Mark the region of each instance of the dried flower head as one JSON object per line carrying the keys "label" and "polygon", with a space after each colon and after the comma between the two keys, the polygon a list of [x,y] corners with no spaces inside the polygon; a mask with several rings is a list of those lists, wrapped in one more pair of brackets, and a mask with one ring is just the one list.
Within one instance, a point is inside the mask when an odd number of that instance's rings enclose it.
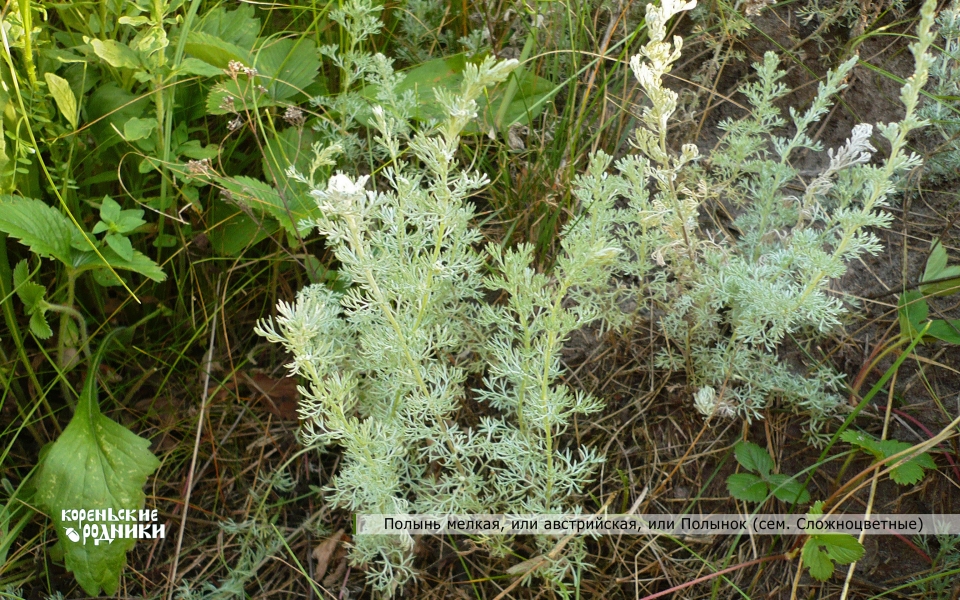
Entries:
{"label": "dried flower head", "polygon": [[306,118],[304,112],[298,106],[288,106],[283,115],[283,119],[290,125],[298,128],[303,127],[306,122]]}

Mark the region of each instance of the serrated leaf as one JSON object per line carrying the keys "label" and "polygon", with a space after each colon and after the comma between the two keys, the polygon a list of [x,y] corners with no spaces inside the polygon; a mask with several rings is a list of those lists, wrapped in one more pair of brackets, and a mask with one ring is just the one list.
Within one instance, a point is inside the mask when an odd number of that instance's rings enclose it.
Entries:
{"label": "serrated leaf", "polygon": [[261,48],[256,57],[255,66],[266,81],[262,84],[267,88],[269,97],[275,101],[287,99],[299,93],[313,83],[317,77],[321,66],[315,44],[308,38],[302,36],[295,39],[283,38]]}
{"label": "serrated leaf", "polygon": [[260,93],[256,85],[248,79],[226,79],[211,88],[206,101],[207,114],[218,115],[230,114],[235,111],[224,108],[224,100],[228,97],[232,99],[237,111],[257,107],[264,107],[275,106],[279,104],[268,95]]}
{"label": "serrated leaf", "polygon": [[[901,485],[914,485],[924,478],[924,468],[936,468],[936,464],[928,453],[922,453],[891,469],[890,475],[891,479]],[[887,458],[911,448],[911,444],[894,440],[885,440],[878,443],[883,456]]]}
{"label": "serrated leaf", "polygon": [[73,418],[41,462],[36,479],[37,502],[53,521],[65,554],[66,568],[73,572],[79,584],[89,595],[96,596],[102,587],[107,596],[116,593],[127,552],[136,542],[131,538],[117,538],[109,543],[79,543],[70,539],[66,530],[74,523],[62,520],[62,510],[136,510],[143,507],[145,499],[143,487],[147,479],[159,466],[159,462],[148,449],[150,443],[102,414],[98,406],[96,374],[105,349],[105,342],[91,363]]}
{"label": "serrated leaf", "polygon": [[53,334],[52,330],[47,321],[45,315],[45,311],[37,311],[30,315],[29,326],[32,333],[39,339],[49,339]]}
{"label": "serrated leaf", "polygon": [[864,547],[850,534],[835,533],[833,534],[817,534],[818,542],[823,545],[829,557],[836,562],[840,564],[849,564],[859,560],[864,555],[865,551]]}
{"label": "serrated leaf", "polygon": [[294,193],[290,190],[284,197],[272,186],[262,181],[253,178],[241,176],[230,178],[225,178],[220,182],[231,195],[233,199],[258,212],[265,213],[277,220],[286,231],[292,236],[296,236],[298,232],[298,225],[301,220],[314,219],[321,215],[315,201],[308,196]]}
{"label": "serrated leaf", "polygon": [[78,123],[77,104],[76,98],[67,80],[53,73],[45,73],[44,77],[51,95],[56,103],[58,108],[68,122],[76,129]]}
{"label": "serrated leaf", "polygon": [[39,306],[45,294],[45,288],[29,280],[29,268],[26,259],[18,262],[14,269],[12,278],[14,288],[20,300],[24,305],[29,314],[36,310]]}
{"label": "serrated leaf", "polygon": [[758,476],[748,473],[739,473],[730,475],[727,479],[727,487],[730,494],[737,499],[750,502],[762,502],[767,498],[768,490],[767,484]]}
{"label": "serrated leaf", "polygon": [[248,50],[223,40],[216,36],[200,31],[190,31],[185,46],[185,50],[196,58],[221,69],[226,69],[230,61],[237,61],[250,67],[251,59]]}
{"label": "serrated leaf", "polygon": [[47,309],[44,300],[46,289],[42,286],[29,280],[29,271],[27,261],[22,259],[15,267],[13,271],[13,284],[18,297],[24,305],[25,314],[30,316],[29,325],[32,332],[38,339],[47,339],[52,336],[52,331],[46,319],[45,314]]}
{"label": "serrated leaf", "polygon": [[771,472],[774,467],[774,462],[765,449],[755,444],[746,441],[742,441],[737,443],[734,449],[734,453],[738,463],[746,469],[760,474],[761,476],[766,477]]}
{"label": "serrated leaf", "polygon": [[253,6],[246,4],[240,4],[233,11],[228,11],[221,5],[206,12],[199,26],[199,31],[219,38],[224,41],[242,48],[250,49],[254,46],[261,27],[259,18],[255,18]]}
{"label": "serrated leaf", "polygon": [[[911,444],[895,440],[878,440],[865,433],[848,430],[840,434],[842,439],[860,448],[874,456],[876,460],[883,460],[912,448]],[[936,464],[928,453],[922,453],[898,465],[889,472],[892,480],[901,485],[914,485],[923,478],[925,468],[936,468]]]}
{"label": "serrated leaf", "polygon": [[877,459],[882,459],[884,455],[877,440],[864,432],[847,429],[840,436],[841,440],[849,443],[872,455]]}
{"label": "serrated leaf", "polygon": [[96,55],[115,68],[121,68],[136,69],[140,67],[140,62],[138,54],[128,46],[112,40],[104,40],[94,39],[90,42]]}
{"label": "serrated leaf", "polygon": [[71,240],[76,227],[68,218],[55,209],[38,200],[11,196],[0,196],[0,230],[17,239],[24,245],[28,246],[32,252],[41,256],[55,258],[68,265],[72,262]]}
{"label": "serrated leaf", "polygon": [[784,502],[790,504],[804,504],[810,501],[810,494],[802,484],[798,481],[785,474],[773,474],[768,477],[768,482],[775,497]]}
{"label": "serrated leaf", "polygon": [[802,564],[808,568],[810,575],[819,581],[825,581],[830,578],[835,569],[834,563],[830,559],[826,552],[822,551],[814,538],[818,536],[811,536],[804,544],[801,554]]}

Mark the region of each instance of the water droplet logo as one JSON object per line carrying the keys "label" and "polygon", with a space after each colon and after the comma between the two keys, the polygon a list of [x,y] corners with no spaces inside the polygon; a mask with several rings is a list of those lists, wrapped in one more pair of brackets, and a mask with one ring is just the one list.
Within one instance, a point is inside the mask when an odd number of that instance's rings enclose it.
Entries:
{"label": "water droplet logo", "polygon": [[80,542],[80,535],[75,529],[71,528],[66,528],[65,532],[68,538],[73,542]]}

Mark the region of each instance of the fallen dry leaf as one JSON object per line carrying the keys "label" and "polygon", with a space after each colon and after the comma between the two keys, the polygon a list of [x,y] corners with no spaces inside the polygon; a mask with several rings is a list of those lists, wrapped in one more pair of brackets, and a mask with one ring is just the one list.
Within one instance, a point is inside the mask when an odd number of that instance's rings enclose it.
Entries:
{"label": "fallen dry leaf", "polygon": [[320,581],[324,576],[329,566],[331,559],[338,547],[340,541],[344,534],[344,530],[340,529],[330,537],[326,539],[314,548],[312,555],[316,562],[314,573],[314,579]]}
{"label": "fallen dry leaf", "polygon": [[255,393],[266,410],[281,420],[294,421],[298,420],[298,409],[299,394],[296,380],[289,377],[276,379],[261,373],[243,373],[243,380]]}

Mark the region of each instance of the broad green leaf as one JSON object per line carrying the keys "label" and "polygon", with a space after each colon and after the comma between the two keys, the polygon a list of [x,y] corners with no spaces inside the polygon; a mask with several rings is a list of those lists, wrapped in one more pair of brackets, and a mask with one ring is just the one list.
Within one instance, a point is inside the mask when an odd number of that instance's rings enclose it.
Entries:
{"label": "broad green leaf", "polygon": [[738,463],[746,469],[760,474],[763,477],[767,477],[774,467],[774,462],[765,449],[755,444],[746,441],[742,441],[737,443],[734,449],[734,453]]}
{"label": "broad green leaf", "polygon": [[[858,560],[863,556],[864,550],[863,546],[850,534],[825,533],[811,535],[804,544],[801,554],[802,564],[809,568],[811,576],[821,581],[828,579],[834,571],[834,561],[841,564],[848,564]],[[807,514],[808,520],[815,520],[823,515],[823,501],[817,501],[810,508]]]}
{"label": "broad green leaf", "polygon": [[129,25],[133,27],[139,27],[145,24],[150,23],[150,19],[145,16],[136,16],[132,17],[128,16],[123,16],[118,19],[118,22],[121,24]]}
{"label": "broad green leaf", "polygon": [[927,331],[926,335],[954,345],[960,345],[960,319],[942,320],[944,319],[937,319],[931,321],[930,327]]}
{"label": "broad green leaf", "polygon": [[947,266],[948,256],[941,242],[936,239],[920,283],[940,279],[955,278],[937,283],[919,286],[925,296],[945,296],[960,292],[960,265]]}
{"label": "broad green leaf", "polygon": [[[125,123],[133,117],[142,117],[151,102],[151,97],[147,95],[137,96],[120,88],[115,83],[109,83],[96,89],[90,96],[86,106],[87,117],[92,134],[97,141],[98,151],[102,151],[120,141],[122,137],[117,133],[123,131]],[[102,176],[116,178],[116,174]]]}
{"label": "broad green leaf", "polygon": [[109,543],[94,544],[92,539],[82,543],[72,540],[66,529],[77,526],[73,521],[64,521],[62,511],[75,509],[94,510],[138,510],[144,506],[145,498],[143,488],[147,479],[160,464],[149,450],[150,442],[103,415],[99,409],[96,376],[106,345],[105,341],[90,365],[74,416],[42,461],[36,478],[37,502],[53,521],[65,554],[65,566],[74,574],[79,584],[89,595],[97,596],[101,589],[109,596],[116,592],[127,553],[137,540],[129,538],[118,538]]}
{"label": "broad green leaf", "polygon": [[284,197],[269,184],[249,177],[239,176],[231,178],[225,178],[219,182],[229,192],[233,200],[243,204],[258,212],[266,213],[278,221],[290,236],[297,236],[299,229],[299,223],[303,220],[315,219],[321,214],[313,197],[303,194],[298,194],[288,189],[288,193]]}
{"label": "broad green leaf", "polygon": [[186,51],[196,58],[221,69],[226,69],[230,61],[237,61],[247,66],[251,65],[251,59],[248,49],[241,48],[218,37],[201,31],[190,31],[185,46]]}
{"label": "broad green leaf", "polygon": [[0,196],[0,230],[19,240],[23,244],[29,247],[32,252],[41,256],[55,258],[68,265],[72,262],[71,240],[77,228],[68,218],[55,209],[38,200],[11,196]]}
{"label": "broad green leaf", "polygon": [[784,502],[790,504],[796,503],[800,504],[804,504],[810,501],[810,494],[800,482],[787,475],[781,474],[772,474],[767,479],[775,497]]}
{"label": "broad green leaf", "polygon": [[817,534],[818,541],[822,544],[830,558],[840,564],[849,564],[859,560],[864,555],[865,549],[851,534]]}
{"label": "broad green leaf", "polygon": [[52,331],[45,317],[45,313],[47,309],[44,299],[46,291],[44,287],[29,280],[29,271],[27,262],[24,258],[15,267],[13,273],[13,284],[19,298],[24,305],[25,312],[30,318],[30,329],[38,339],[46,339],[52,336]]}
{"label": "broad green leaf", "polygon": [[275,233],[281,226],[271,219],[264,219],[258,223],[238,208],[219,200],[214,200],[213,207],[213,224],[208,232],[209,238],[212,246],[219,256],[236,256],[249,246],[263,240],[271,234]]}
{"label": "broad green leaf", "polygon": [[179,71],[184,74],[201,76],[206,77],[215,77],[223,74],[223,70],[204,61],[198,58],[188,57],[182,61],[179,67]]}
{"label": "broad green leaf", "polygon": [[134,250],[130,241],[122,235],[114,233],[110,233],[103,238],[110,248],[125,261],[131,261],[134,257]]}
{"label": "broad green leaf", "polygon": [[236,9],[229,11],[222,6],[218,6],[206,12],[199,26],[198,30],[241,48],[252,49],[256,41],[261,28],[261,20],[254,17],[254,7],[248,4],[239,4]]}
{"label": "broad green leaf", "polygon": [[94,39],[90,42],[96,55],[115,68],[120,68],[137,69],[140,65],[139,55],[132,49],[126,45],[112,40],[104,40]]}
{"label": "broad green leaf", "polygon": [[[100,214],[102,221],[108,224],[110,230],[122,234],[131,232],[145,223],[142,217],[145,212],[141,209],[122,209],[119,203],[106,195],[101,203]],[[98,233],[95,229],[94,233]]]}
{"label": "broad green leaf", "polygon": [[[922,293],[914,289],[903,293],[898,303],[898,318],[902,333],[914,339],[925,326],[929,312],[929,307]],[[945,320],[941,319],[930,320],[930,325],[925,335],[925,339],[937,339],[960,346],[960,319]]]}
{"label": "broad green leaf", "polygon": [[153,134],[157,127],[157,123],[155,119],[149,119],[134,117],[125,122],[123,128],[123,136],[126,141],[130,142],[147,138]]}
{"label": "broad green leaf", "polygon": [[884,457],[883,453],[876,439],[866,433],[859,431],[848,429],[841,434],[840,439],[855,446],[872,455],[878,460]]}
{"label": "broad green leaf", "polygon": [[920,290],[927,296],[948,296],[960,292],[960,266],[954,265],[943,269],[935,279],[939,279],[952,278],[937,283],[920,286]]}
{"label": "broad green leaf", "polygon": [[901,332],[912,339],[916,337],[922,329],[922,324],[926,319],[929,312],[929,307],[922,293],[915,290],[903,292],[898,302],[898,318]]}
{"label": "broad green leaf", "polygon": [[309,38],[301,36],[295,39],[285,38],[270,43],[261,48],[256,57],[255,66],[259,72],[270,97],[275,101],[283,100],[294,96],[312,84],[317,77],[321,66],[315,44]]}
{"label": "broad green leaf", "polygon": [[730,475],[727,479],[727,487],[729,492],[734,498],[745,501],[754,502],[762,502],[767,498],[768,490],[767,484],[758,476],[748,473],[738,473]]}
{"label": "broad green leaf", "polygon": [[[110,267],[115,269],[132,271],[143,275],[155,281],[162,281],[166,280],[166,275],[159,265],[151,259],[138,251],[134,250],[132,258],[128,259],[119,255],[111,246],[100,248],[100,252],[106,260]],[[82,270],[107,269],[107,265],[92,251],[80,253],[75,262],[75,266]]]}
{"label": "broad green leaf", "polygon": [[78,123],[77,104],[76,98],[68,82],[64,79],[53,73],[45,73],[44,76],[50,92],[56,103],[58,108],[68,122],[76,129]]}
{"label": "broad green leaf", "polygon": [[[517,92],[506,109],[501,127],[505,129],[514,124],[526,125],[539,115],[550,100],[562,88],[548,80],[522,69],[511,74],[510,78],[516,78],[518,82]],[[478,115],[485,128],[492,127],[502,102],[503,93],[506,84],[500,84],[489,96],[489,103],[484,96],[478,99]]]}
{"label": "broad green leaf", "polygon": [[102,220],[107,223],[115,222],[120,216],[122,208],[117,202],[108,196],[105,196],[101,203],[100,214]]}
{"label": "broad green leaf", "polygon": [[947,265],[947,254],[943,246],[939,240],[935,240],[929,257],[925,266],[925,270],[923,275],[921,281],[928,281],[940,278],[940,274]]}

